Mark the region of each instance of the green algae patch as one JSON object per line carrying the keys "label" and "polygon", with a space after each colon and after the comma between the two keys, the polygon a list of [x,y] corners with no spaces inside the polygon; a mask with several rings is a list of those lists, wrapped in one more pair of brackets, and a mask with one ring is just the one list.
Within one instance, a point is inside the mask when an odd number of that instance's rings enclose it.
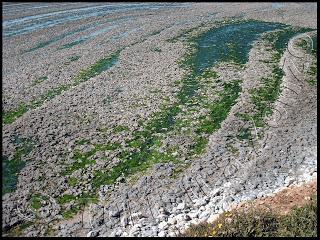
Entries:
{"label": "green algae patch", "polygon": [[[24,53],[26,53],[31,52],[50,45],[66,37],[74,34],[85,30],[91,27],[92,26],[83,26],[85,27],[81,27],[73,31],[68,32],[55,37],[49,40],[45,41],[39,42],[36,46],[24,51]],[[98,23],[94,24],[95,25]]]}
{"label": "green algae patch", "polygon": [[47,91],[38,98],[37,99],[32,101],[29,108],[34,109],[41,106],[47,101],[52,99],[56,96],[61,94],[62,92],[67,91],[70,87],[71,86],[67,84],[65,85],[61,85],[55,88],[51,89]]}
{"label": "green algae patch", "polygon": [[311,30],[307,28],[293,28],[289,27],[277,31],[266,34],[262,39],[270,43],[274,52],[271,62],[273,68],[270,77],[261,79],[262,86],[258,88],[250,90],[251,100],[254,105],[255,114],[251,115],[256,127],[264,127],[265,123],[264,121],[265,117],[270,116],[273,112],[273,105],[281,93],[281,86],[282,78],[284,74],[282,69],[278,66],[281,56],[285,50],[290,39],[296,35],[306,32]]}
{"label": "green algae patch", "polygon": [[19,105],[17,109],[2,113],[4,114],[2,118],[4,124],[9,124],[13,122],[18,118],[31,109],[34,109],[43,105],[46,101],[50,100],[68,90],[74,86],[76,86],[83,82],[87,81],[87,80],[100,74],[104,71],[106,71],[116,64],[121,50],[119,50],[114,54],[109,57],[101,59],[87,69],[83,70],[74,78],[74,82],[71,84],[63,84],[56,87],[47,91],[39,97],[28,104],[23,103]]}
{"label": "green algae patch", "polygon": [[9,157],[3,156],[2,163],[2,195],[10,192],[15,191],[18,180],[18,175],[20,171],[24,168],[25,164],[24,156],[25,156],[31,152],[33,148],[33,142],[29,139],[21,138],[23,139],[18,139],[21,141],[17,148],[15,153],[13,157],[11,159],[7,158]]}
{"label": "green algae patch", "polygon": [[[91,150],[84,153],[78,150],[75,150],[73,159],[76,161],[71,165],[67,166],[64,172],[63,171],[63,175],[68,175],[72,174],[76,170],[85,168],[90,165],[95,163],[97,162],[91,158],[98,152],[103,151],[101,152],[108,151],[112,151],[121,148],[121,144],[116,142],[109,142],[111,143],[101,144],[94,144],[92,149]],[[90,143],[88,140],[82,139],[84,140],[78,140],[77,143],[79,145],[84,145]]]}
{"label": "green algae patch", "polygon": [[86,139],[82,139],[80,140],[76,140],[75,144],[76,143],[78,145],[84,145],[90,143],[90,141]]}
{"label": "green algae patch", "polygon": [[[114,183],[118,177],[131,175],[144,171],[152,166],[156,163],[165,162],[169,162],[180,163],[179,158],[172,155],[168,149],[160,152],[157,148],[162,145],[160,140],[156,138],[157,134],[167,134],[183,126],[190,128],[191,123],[188,119],[185,121],[175,119],[182,110],[181,106],[186,107],[188,112],[197,111],[194,106],[201,106],[201,102],[205,99],[205,96],[200,96],[198,93],[205,81],[216,79],[220,76],[214,71],[210,70],[211,67],[221,62],[230,62],[242,66],[247,62],[252,43],[263,33],[284,27],[284,24],[278,24],[255,21],[245,21],[236,23],[227,24],[217,28],[212,29],[198,36],[188,37],[186,33],[183,33],[183,37],[187,38],[191,51],[180,62],[181,66],[189,71],[189,74],[182,79],[179,83],[181,87],[177,95],[177,100],[174,104],[164,107],[157,113],[152,116],[151,119],[144,124],[140,124],[142,128],[132,133],[133,138],[127,141],[127,146],[134,149],[128,151],[124,150],[120,155],[120,163],[109,170],[99,170],[94,173],[93,185],[95,189],[101,185]],[[203,152],[208,142],[208,136],[221,127],[221,123],[226,119],[232,107],[235,103],[241,92],[241,80],[236,80],[223,84],[223,90],[218,92],[219,100],[206,104],[210,111],[209,114],[200,121],[200,125],[194,130],[198,136],[194,139],[194,145],[190,151],[191,155],[196,155]]]}
{"label": "green algae patch", "polygon": [[98,75],[102,72],[107,70],[113,66],[117,63],[120,51],[117,52],[109,57],[101,59],[87,69],[80,71],[80,72],[75,78],[74,84],[72,85],[78,85],[78,84],[86,81],[93,77],[97,76]]}
{"label": "green algae patch", "polygon": [[34,86],[40,83],[42,83],[42,82],[47,80],[49,78],[46,76],[42,76],[44,77],[40,77],[34,81],[33,80],[32,86]]}
{"label": "green algae patch", "polygon": [[78,55],[74,55],[74,56],[69,57],[65,63],[63,64],[68,65],[70,65],[72,61],[73,62],[78,60],[82,57]]}
{"label": "green algae patch", "polygon": [[[73,217],[82,210],[84,209],[85,205],[89,204],[90,203],[98,203],[98,200],[96,196],[94,195],[87,194],[83,194],[79,196],[69,195],[71,194],[65,194],[67,195],[63,195],[57,198],[57,201],[61,206],[62,204],[62,208],[60,212],[64,219],[70,219]],[[66,209],[63,205],[64,205],[71,202],[72,201],[74,201],[74,204],[70,206],[70,207],[67,211]]]}
{"label": "green algae patch", "polygon": [[91,151],[84,153],[79,152],[81,151],[76,150],[74,160],[75,158],[76,162],[70,166],[69,165],[65,171],[64,170],[64,175],[69,175],[76,170],[84,168],[89,165],[92,164],[96,163],[96,161],[89,158],[94,155],[95,151],[96,150],[91,150]]}
{"label": "green algae patch", "polygon": [[124,131],[128,131],[129,129],[129,127],[127,126],[119,125],[115,127],[114,130],[115,133],[119,133]]}
{"label": "green algae patch", "polygon": [[196,140],[192,150],[192,154],[198,155],[203,153],[209,141],[208,140],[206,137],[198,137]]}
{"label": "green algae patch", "polygon": [[18,105],[20,106],[15,110],[9,111],[3,113],[3,123],[5,124],[9,124],[13,122],[18,118],[20,117],[29,110],[29,108],[27,104],[22,103],[22,104]]}
{"label": "green algae patch", "polygon": [[70,177],[68,180],[68,184],[72,187],[77,185],[78,183],[78,179],[73,177]]}
{"label": "green algae patch", "polygon": [[308,72],[308,73],[310,76],[310,78],[306,81],[312,86],[316,86],[317,84],[317,60],[315,60],[312,64]]}
{"label": "green algae patch", "polygon": [[12,237],[23,236],[23,231],[34,224],[35,223],[30,221],[26,221],[22,223],[9,229],[9,230],[4,229],[3,232],[3,236],[7,237]]}
{"label": "green algae patch", "polygon": [[102,185],[114,183],[118,177],[131,175],[136,173],[145,171],[156,163],[177,162],[177,159],[170,154],[160,152],[156,150],[152,150],[142,147],[140,151],[137,151],[129,153],[125,153],[122,157],[122,162],[114,167],[110,171],[106,172],[100,170],[95,172],[92,182],[94,188],[97,188]]}
{"label": "green algae patch", "polygon": [[46,201],[49,200],[49,197],[40,195],[41,194],[36,194],[32,196],[31,201],[30,207],[34,210],[36,210],[36,211],[42,207],[42,201]]}
{"label": "green algae patch", "polygon": [[219,92],[218,95],[220,96],[220,100],[209,105],[210,111],[209,119],[205,119],[201,122],[199,128],[195,131],[199,134],[204,133],[211,134],[215,131],[221,127],[221,123],[226,119],[232,107],[235,103],[241,92],[241,81],[239,80],[234,80],[234,81],[227,83],[224,84],[224,88],[223,91]]}
{"label": "green algae patch", "polygon": [[66,203],[77,199],[77,197],[73,195],[68,194],[64,194],[66,195],[63,195],[59,197],[58,198],[57,200],[59,204],[64,204]]}
{"label": "green algae patch", "polygon": [[63,49],[67,49],[80,44],[86,41],[86,39],[79,39],[81,40],[77,40],[70,43],[65,44],[58,48],[59,50]]}

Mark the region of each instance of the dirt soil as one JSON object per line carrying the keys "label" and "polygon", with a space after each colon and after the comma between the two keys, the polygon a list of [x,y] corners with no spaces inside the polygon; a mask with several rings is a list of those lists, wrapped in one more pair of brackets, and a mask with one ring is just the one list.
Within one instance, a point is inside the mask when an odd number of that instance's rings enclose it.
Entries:
{"label": "dirt soil", "polygon": [[247,210],[252,207],[256,207],[268,210],[268,209],[272,212],[277,213],[281,215],[285,215],[289,213],[292,209],[296,207],[300,207],[306,204],[311,198],[313,196],[317,194],[317,180],[315,179],[310,182],[300,185],[292,185],[287,187],[275,194],[257,199],[253,201],[242,203],[237,206],[236,209],[243,210]]}

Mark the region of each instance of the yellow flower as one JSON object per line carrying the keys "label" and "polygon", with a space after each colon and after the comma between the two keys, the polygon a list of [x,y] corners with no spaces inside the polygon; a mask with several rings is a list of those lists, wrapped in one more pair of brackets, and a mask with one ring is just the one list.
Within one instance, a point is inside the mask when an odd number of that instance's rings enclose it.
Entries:
{"label": "yellow flower", "polygon": [[212,232],[212,236],[214,236],[217,232],[215,230]]}
{"label": "yellow flower", "polygon": [[218,225],[219,230],[222,226],[222,224],[220,222]]}
{"label": "yellow flower", "polygon": [[226,217],[231,217],[233,215],[230,213],[225,214]]}

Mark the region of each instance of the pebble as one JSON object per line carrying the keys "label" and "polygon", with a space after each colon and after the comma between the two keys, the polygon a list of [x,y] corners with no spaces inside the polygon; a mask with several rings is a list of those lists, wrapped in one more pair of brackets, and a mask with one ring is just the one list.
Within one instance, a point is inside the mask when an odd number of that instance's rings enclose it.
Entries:
{"label": "pebble", "polygon": [[166,222],[160,222],[160,225],[159,223],[158,227],[160,230],[164,230],[168,228],[168,223]]}

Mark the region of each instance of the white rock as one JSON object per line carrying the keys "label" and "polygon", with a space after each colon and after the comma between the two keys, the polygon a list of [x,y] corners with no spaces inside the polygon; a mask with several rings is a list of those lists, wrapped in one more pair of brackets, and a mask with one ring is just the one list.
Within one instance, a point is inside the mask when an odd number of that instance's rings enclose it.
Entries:
{"label": "white rock", "polygon": [[197,218],[195,218],[191,220],[190,223],[196,225],[200,223],[200,220]]}
{"label": "white rock", "polygon": [[168,222],[167,220],[168,224],[173,225],[177,223],[177,219],[175,218],[168,218]]}
{"label": "white rock", "polygon": [[93,230],[94,231],[90,231],[87,233],[87,237],[93,237],[97,236],[97,232]]}
{"label": "white rock", "polygon": [[187,214],[189,215],[191,219],[198,218],[198,213],[196,212],[191,212]]}
{"label": "white rock", "polygon": [[216,220],[217,220],[220,214],[211,214],[207,220],[208,223],[212,223]]}
{"label": "white rock", "polygon": [[222,191],[220,188],[218,188],[210,192],[210,196],[213,197],[220,195]]}
{"label": "white rock", "polygon": [[174,218],[176,219],[178,223],[186,221],[184,220],[185,218],[185,214],[179,214]]}
{"label": "white rock", "polygon": [[291,185],[294,181],[295,179],[292,177],[288,176],[287,178],[286,176],[285,183],[286,187],[287,186]]}
{"label": "white rock", "polygon": [[180,202],[176,208],[178,210],[182,210],[186,208],[186,206],[185,202],[182,202],[181,204]]}
{"label": "white rock", "polygon": [[136,212],[132,214],[132,218],[136,218],[139,219],[143,217],[141,216],[143,216],[141,212]]}
{"label": "white rock", "polygon": [[164,230],[168,228],[168,223],[166,222],[161,222],[158,226],[159,229]]}
{"label": "white rock", "polygon": [[134,224],[130,230],[130,235],[131,235],[136,232],[140,231],[141,225],[142,224],[135,224],[135,226]]}
{"label": "white rock", "polygon": [[204,211],[200,214],[199,215],[199,219],[202,221],[204,221],[208,219],[210,215],[210,212],[206,211]]}
{"label": "white rock", "polygon": [[165,237],[166,235],[165,231],[160,231],[158,234],[159,237]]}
{"label": "white rock", "polygon": [[185,223],[185,228],[189,227],[191,224],[192,223],[189,222]]}
{"label": "white rock", "polygon": [[202,205],[199,209],[199,211],[205,211],[206,208],[203,206]]}
{"label": "white rock", "polygon": [[125,227],[129,224],[129,219],[127,217],[123,217],[121,220],[121,224],[124,228]]}
{"label": "white rock", "polygon": [[193,202],[195,202],[194,206],[197,207],[203,206],[207,204],[207,202],[205,198],[201,198],[203,199],[197,199]]}
{"label": "white rock", "polygon": [[118,229],[116,233],[116,236],[121,236],[123,232],[122,231],[121,229]]}

